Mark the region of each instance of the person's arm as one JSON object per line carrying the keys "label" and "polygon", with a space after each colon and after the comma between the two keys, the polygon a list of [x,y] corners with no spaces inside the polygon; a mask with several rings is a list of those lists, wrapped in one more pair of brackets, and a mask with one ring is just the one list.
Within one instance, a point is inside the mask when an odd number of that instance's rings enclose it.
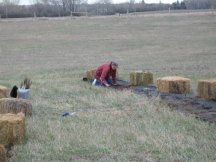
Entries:
{"label": "person's arm", "polygon": [[106,86],[111,86],[107,83],[106,79],[105,79],[108,74],[109,69],[107,68],[103,70],[100,78],[101,82]]}
{"label": "person's arm", "polygon": [[116,70],[114,70],[112,74],[112,77],[113,85],[117,85],[116,80]]}

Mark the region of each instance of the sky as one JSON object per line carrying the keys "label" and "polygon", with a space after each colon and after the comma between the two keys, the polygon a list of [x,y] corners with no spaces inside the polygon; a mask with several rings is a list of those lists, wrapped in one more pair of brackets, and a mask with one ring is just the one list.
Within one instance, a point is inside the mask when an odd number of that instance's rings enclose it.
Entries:
{"label": "sky", "polygon": [[[31,3],[34,1],[31,0],[20,0],[20,4],[23,5],[33,4]],[[146,4],[147,3],[158,3],[161,1],[159,0],[144,0]],[[129,0],[112,0],[113,3],[116,3],[129,2]],[[174,2],[176,2],[176,0],[161,0],[162,3],[170,3],[170,4]],[[93,3],[94,2],[98,0],[88,0],[89,3]],[[136,2],[142,1],[140,0],[136,0]]]}

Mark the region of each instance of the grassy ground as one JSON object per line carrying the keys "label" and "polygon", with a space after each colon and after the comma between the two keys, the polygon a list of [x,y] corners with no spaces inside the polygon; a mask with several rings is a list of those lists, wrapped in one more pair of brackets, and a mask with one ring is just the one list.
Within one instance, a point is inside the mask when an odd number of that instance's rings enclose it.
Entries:
{"label": "grassy ground", "polygon": [[[216,161],[216,130],[214,124],[209,124],[167,109],[167,106],[162,104],[158,98],[150,100],[142,96],[135,95],[129,91],[116,91],[104,88],[95,88],[81,81],[84,71],[89,68],[93,68],[98,65],[109,60],[117,61],[120,65],[120,77],[127,79],[129,71],[142,69],[152,71],[156,76],[175,75],[183,75],[192,79],[194,91],[197,79],[210,78],[216,78],[216,52],[216,17],[210,13],[200,15],[191,15],[141,16],[88,18],[67,20],[29,21],[0,21],[0,84],[10,87],[20,81],[27,75],[32,78],[31,98],[34,110],[32,117],[26,119],[27,138],[25,144],[15,147],[14,161],[23,162],[38,161],[201,161]],[[64,111],[77,112],[74,116],[64,118],[60,116]]]}

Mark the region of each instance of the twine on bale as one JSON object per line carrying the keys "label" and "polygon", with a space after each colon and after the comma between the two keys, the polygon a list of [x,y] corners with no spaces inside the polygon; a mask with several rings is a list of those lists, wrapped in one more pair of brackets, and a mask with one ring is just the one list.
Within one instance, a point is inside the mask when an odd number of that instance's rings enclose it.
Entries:
{"label": "twine on bale", "polygon": [[153,84],[153,74],[149,72],[137,71],[133,72],[131,72],[130,75],[130,85],[133,86],[146,86],[150,84]]}
{"label": "twine on bale", "polygon": [[8,114],[0,114],[0,144],[7,145],[11,145],[23,143],[25,136],[25,117],[23,113],[14,114],[10,114],[10,113]]}
{"label": "twine on bale", "polygon": [[216,100],[216,79],[211,79],[213,80],[202,80],[198,81],[198,83],[197,92],[199,97],[210,100]]}
{"label": "twine on bale", "polygon": [[1,99],[0,100],[0,114],[11,113],[17,114],[17,113],[21,112],[25,114],[27,116],[31,116],[32,114],[32,105],[30,101],[29,100],[13,98],[3,98]]}
{"label": "twine on bale", "polygon": [[157,81],[157,87],[159,92],[172,93],[180,93],[178,94],[185,93],[190,93],[191,89],[191,83],[190,79],[182,77],[176,76],[167,76],[169,77],[158,78]]}

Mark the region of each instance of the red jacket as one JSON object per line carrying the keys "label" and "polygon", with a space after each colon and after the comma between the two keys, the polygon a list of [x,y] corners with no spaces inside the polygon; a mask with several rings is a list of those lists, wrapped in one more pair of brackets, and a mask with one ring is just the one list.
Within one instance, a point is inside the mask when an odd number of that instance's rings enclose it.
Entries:
{"label": "red jacket", "polygon": [[104,64],[97,68],[95,76],[96,80],[102,83],[103,84],[107,84],[107,80],[111,77],[112,77],[112,81],[114,85],[116,82],[116,70],[113,70],[111,66],[111,62],[108,63]]}

